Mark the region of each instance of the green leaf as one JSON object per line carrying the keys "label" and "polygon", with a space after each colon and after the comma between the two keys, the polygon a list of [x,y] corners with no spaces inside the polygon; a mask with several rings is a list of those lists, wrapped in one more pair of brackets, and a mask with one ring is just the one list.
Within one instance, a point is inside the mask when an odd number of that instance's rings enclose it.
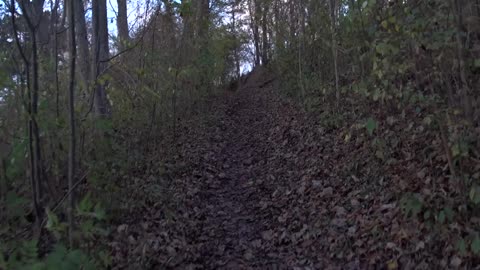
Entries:
{"label": "green leaf", "polygon": [[458,143],[454,144],[451,148],[453,158],[454,157],[456,157],[460,155],[461,151],[460,152],[460,147]]}
{"label": "green leaf", "polygon": [[364,1],[362,5],[362,9],[365,9],[367,7],[368,3],[368,1]]}
{"label": "green leaf", "polygon": [[386,29],[387,29],[388,25],[388,21],[386,20],[385,20],[381,22],[381,26]]}
{"label": "green leaf", "polygon": [[113,124],[111,120],[110,119],[102,118],[98,118],[100,119],[96,119],[96,127],[101,131],[108,132],[113,130]]}
{"label": "green leaf", "polygon": [[466,243],[464,239],[462,238],[461,238],[457,241],[456,246],[458,251],[462,256],[466,255],[467,251]]}
{"label": "green leaf", "polygon": [[372,118],[368,118],[367,122],[366,122],[365,126],[369,135],[372,136],[373,134],[373,133],[377,127],[377,122]]}
{"label": "green leaf", "polygon": [[410,215],[414,217],[416,216],[422,211],[423,205],[421,198],[419,194],[407,193],[402,198],[400,202],[400,205],[402,210],[405,214],[406,216],[410,216]]}
{"label": "green leaf", "polygon": [[67,249],[62,245],[59,244],[55,246],[53,251],[47,256],[45,261],[47,269],[55,269],[64,264],[64,259],[67,253]]}
{"label": "green leaf", "polygon": [[25,208],[28,202],[25,198],[18,196],[14,191],[10,191],[6,194],[6,198],[5,202],[8,215],[9,216],[13,218],[19,218],[24,216],[25,214]]}
{"label": "green leaf", "polygon": [[386,43],[379,43],[378,45],[377,43],[375,50],[376,48],[376,52],[382,55],[384,55],[388,53],[389,47]]}
{"label": "green leaf", "polygon": [[98,220],[104,220],[106,216],[106,212],[104,208],[103,209],[99,203],[98,202],[95,206],[94,210],[95,216]]}
{"label": "green leaf", "polygon": [[60,222],[59,218],[53,212],[49,210],[51,209],[46,208],[47,220],[46,228],[51,232],[52,232],[54,236],[59,240],[62,236],[62,232],[63,234],[66,230],[66,223]]}
{"label": "green leaf", "polygon": [[100,251],[98,255],[99,258],[105,268],[110,268],[110,267],[112,264],[112,258],[110,254],[104,251]]}
{"label": "green leaf", "polygon": [[93,207],[93,203],[91,200],[91,195],[92,194],[88,193],[87,194],[80,202],[77,207],[78,207],[78,211],[81,213],[86,213],[91,211]]}
{"label": "green leaf", "polygon": [[443,224],[445,221],[445,213],[442,209],[438,215],[438,219],[439,223]]}
{"label": "green leaf", "polygon": [[474,62],[474,66],[475,68],[479,68],[480,66],[480,59],[475,59]]}
{"label": "green leaf", "polygon": [[7,269],[7,263],[4,257],[4,250],[3,252],[2,247],[0,247],[0,269]]}
{"label": "green leaf", "polygon": [[30,264],[34,263],[37,259],[38,258],[38,254],[37,241],[35,240],[31,240],[29,241],[24,241],[21,246],[19,250],[18,250],[22,257],[22,259],[25,263]]}
{"label": "green leaf", "polygon": [[59,222],[58,217],[48,208],[46,208],[47,220],[46,228],[49,230],[53,230],[58,226]]}
{"label": "green leaf", "polygon": [[477,234],[473,240],[472,239],[471,248],[472,252],[476,255],[480,255],[480,238],[478,234]]}
{"label": "green leaf", "polygon": [[443,210],[445,213],[445,215],[448,221],[451,222],[453,221],[454,213],[452,209],[453,208],[447,207],[446,206]]}

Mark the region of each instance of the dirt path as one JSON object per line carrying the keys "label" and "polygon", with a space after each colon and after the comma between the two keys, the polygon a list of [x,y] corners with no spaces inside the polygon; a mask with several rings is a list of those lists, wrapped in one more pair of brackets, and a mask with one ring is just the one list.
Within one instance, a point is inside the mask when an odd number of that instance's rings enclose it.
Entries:
{"label": "dirt path", "polygon": [[[381,173],[366,150],[359,145],[345,143],[342,133],[333,129],[327,130],[317,118],[312,118],[279,97],[274,84],[260,87],[266,79],[261,76],[241,90],[233,93],[228,92],[212,101],[205,114],[180,125],[176,145],[177,150],[158,166],[154,157],[151,164],[142,169],[140,177],[132,182],[129,211],[117,227],[110,244],[116,269],[372,269],[383,268],[393,257],[394,262],[404,254],[405,261],[398,261],[408,266],[415,254],[416,246],[410,245],[403,251],[392,243],[398,239],[399,210],[394,199],[394,188],[381,181],[368,181]],[[433,256],[427,260],[436,261]]]}
{"label": "dirt path", "polygon": [[[119,226],[115,235],[114,248],[119,269],[132,268],[152,269],[163,268],[188,269],[244,269],[248,268],[279,269],[286,264],[280,251],[275,249],[273,242],[274,232],[271,227],[277,217],[273,212],[280,212],[272,207],[271,193],[275,190],[274,184],[275,178],[267,169],[274,153],[278,151],[277,142],[272,141],[272,133],[278,122],[278,102],[272,100],[271,89],[261,88],[256,84],[245,86],[242,90],[232,93],[227,93],[214,102],[204,122],[193,122],[180,128],[178,142],[180,154],[169,161],[173,168],[168,174],[173,179],[168,188],[160,184],[154,184],[171,195],[170,200],[178,203],[174,206],[165,206],[158,202],[146,208],[132,210],[132,216],[128,222]],[[152,189],[149,182],[144,189]]]}
{"label": "dirt path", "polygon": [[274,268],[284,264],[281,257],[276,253],[268,254],[262,242],[272,237],[271,232],[266,230],[272,216],[262,206],[262,199],[269,195],[265,190],[261,172],[267,164],[269,156],[273,150],[273,146],[268,141],[268,131],[273,122],[272,115],[269,111],[271,105],[265,95],[254,93],[260,89],[247,88],[229,98],[225,113],[226,117],[218,127],[221,131],[214,139],[221,147],[219,151],[205,160],[205,164],[209,164],[216,173],[213,177],[208,178],[200,193],[202,198],[201,206],[205,211],[205,218],[202,224],[202,230],[196,242],[203,247],[201,263],[208,268],[244,268],[249,267]]}

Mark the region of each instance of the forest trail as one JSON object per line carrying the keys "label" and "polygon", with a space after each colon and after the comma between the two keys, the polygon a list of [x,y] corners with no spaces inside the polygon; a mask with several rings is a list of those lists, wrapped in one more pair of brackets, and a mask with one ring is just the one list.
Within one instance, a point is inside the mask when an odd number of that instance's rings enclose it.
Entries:
{"label": "forest trail", "polygon": [[364,132],[357,132],[358,143],[350,143],[344,139],[348,126],[343,129],[329,128],[317,113],[315,118],[279,96],[277,83],[264,74],[254,72],[242,89],[234,92],[227,91],[209,102],[206,115],[201,114],[179,125],[175,154],[169,155],[158,170],[143,170],[130,188],[132,204],[113,234],[110,244],[116,269],[292,269],[296,267],[307,269],[397,269],[401,264],[404,269],[429,269],[434,265],[442,267],[458,262],[458,257],[443,257],[434,247],[438,245],[437,239],[424,237],[415,220],[404,219],[398,201],[400,191],[408,184],[397,179],[409,179],[409,172],[398,165],[394,167],[383,166],[370,152],[368,143],[363,144]]}
{"label": "forest trail", "polygon": [[[302,237],[307,225],[294,221],[291,228],[286,228],[289,212],[284,211],[288,206],[288,195],[295,195],[297,191],[285,189],[286,179],[301,179],[301,170],[295,166],[296,159],[290,146],[298,134],[291,126],[300,112],[287,102],[281,100],[274,90],[274,82],[263,74],[254,73],[238,91],[226,93],[213,102],[206,119],[196,126],[193,121],[183,127],[178,143],[180,155],[170,163],[181,164],[169,174],[174,179],[171,187],[175,200],[182,196],[184,205],[175,209],[183,215],[172,220],[152,221],[159,218],[158,209],[139,214],[141,221],[134,217],[129,224],[120,225],[114,246],[118,251],[116,265],[131,268],[135,263],[139,268],[210,269],[284,269],[296,265],[311,264],[302,252]],[[130,247],[126,250],[117,243],[127,241]],[[126,234],[130,234],[129,238],[121,240]],[[286,193],[282,199],[280,191]],[[285,134],[292,137],[285,140]],[[153,223],[160,227],[152,228]],[[290,214],[298,216],[300,212]],[[290,233],[289,229],[298,230]]]}
{"label": "forest trail", "polygon": [[201,263],[208,268],[224,267],[228,269],[244,268],[253,266],[274,268],[285,264],[281,255],[278,251],[271,253],[261,243],[270,237],[268,229],[273,217],[265,207],[266,200],[270,195],[264,185],[274,185],[274,182],[267,183],[263,173],[274,150],[274,145],[269,140],[269,129],[275,121],[271,110],[274,105],[265,93],[258,93],[263,90],[253,86],[247,86],[227,99],[223,120],[216,128],[221,131],[212,136],[212,144],[217,144],[216,151],[206,153],[205,166],[206,174],[212,176],[208,177],[199,194],[202,199],[199,208],[204,210],[205,217],[201,224],[202,229],[199,236],[194,241],[201,246]]}

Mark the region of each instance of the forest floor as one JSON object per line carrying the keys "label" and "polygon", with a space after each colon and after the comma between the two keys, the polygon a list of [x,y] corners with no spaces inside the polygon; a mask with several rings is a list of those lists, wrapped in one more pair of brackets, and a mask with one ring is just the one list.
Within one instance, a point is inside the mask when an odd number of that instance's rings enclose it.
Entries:
{"label": "forest floor", "polygon": [[[398,269],[428,269],[436,265],[443,268],[460,266],[463,262],[434,232],[424,236],[425,229],[422,224],[404,219],[399,206],[399,185],[408,185],[394,176],[409,172],[398,165],[395,172],[383,174],[383,168],[370,161],[372,154],[363,154],[366,150],[361,144],[345,143],[344,133],[327,129],[309,115],[275,93],[275,81],[264,85],[267,80],[254,74],[238,92],[227,92],[211,101],[208,115],[192,119],[180,124],[175,154],[167,158],[153,170],[140,170],[128,199],[132,201],[130,209],[118,223],[110,242],[115,269],[294,269]],[[374,179],[371,175],[386,175]],[[132,203],[142,199],[144,204]]]}

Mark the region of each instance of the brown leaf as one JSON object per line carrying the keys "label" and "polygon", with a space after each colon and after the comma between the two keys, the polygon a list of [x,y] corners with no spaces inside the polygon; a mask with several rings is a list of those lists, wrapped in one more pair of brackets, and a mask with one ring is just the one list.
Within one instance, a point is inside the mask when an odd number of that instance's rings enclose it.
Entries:
{"label": "brown leaf", "polygon": [[261,233],[263,239],[267,241],[269,241],[273,239],[273,232],[272,230],[268,230]]}
{"label": "brown leaf", "polygon": [[450,266],[454,268],[459,268],[462,263],[462,261],[458,256],[454,255],[456,256],[452,256],[450,260]]}

